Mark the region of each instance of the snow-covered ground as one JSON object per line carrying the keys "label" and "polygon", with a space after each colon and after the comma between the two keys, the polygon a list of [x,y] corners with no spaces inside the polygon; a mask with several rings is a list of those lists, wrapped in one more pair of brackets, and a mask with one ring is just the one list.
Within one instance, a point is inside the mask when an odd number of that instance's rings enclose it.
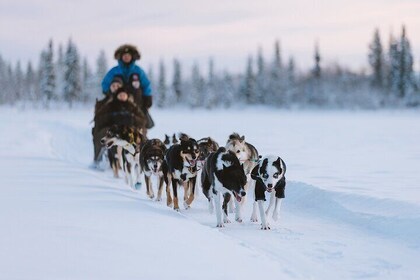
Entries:
{"label": "snow-covered ground", "polygon": [[207,201],[200,192],[191,209],[176,213],[161,202],[150,201],[146,196],[144,188],[136,192],[129,189],[122,179],[113,179],[110,171],[100,172],[88,169],[93,154],[90,133],[92,111],[86,109],[51,111],[20,111],[16,109],[0,108],[0,279],[257,279],[418,279],[420,274],[420,134],[420,112],[408,111],[351,112],[347,111],[276,111],[262,108],[230,111],[174,110],[152,111],[157,125],[148,136],[162,138],[163,134],[183,131],[197,138],[211,136],[223,145],[231,132],[239,132],[263,154],[279,154],[286,162],[288,183],[279,221],[272,224],[272,231],[261,231],[259,224],[249,222],[250,202],[246,207],[244,224],[232,223],[221,229],[215,228],[215,217],[207,212]]}

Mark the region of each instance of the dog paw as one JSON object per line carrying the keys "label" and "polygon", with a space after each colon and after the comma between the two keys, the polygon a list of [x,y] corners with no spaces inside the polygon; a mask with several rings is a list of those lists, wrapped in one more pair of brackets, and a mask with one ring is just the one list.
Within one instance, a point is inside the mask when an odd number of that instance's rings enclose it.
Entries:
{"label": "dog paw", "polygon": [[224,224],[217,224],[216,226],[217,228],[221,228],[225,227]]}
{"label": "dog paw", "polygon": [[191,208],[190,204],[189,206],[184,200],[184,204],[183,202],[184,206],[184,208],[187,210]]}
{"label": "dog paw", "polygon": [[253,222],[258,222],[258,218],[253,216],[251,216],[250,221]]}
{"label": "dog paw", "polygon": [[266,225],[262,225],[261,230],[270,230],[271,229],[269,225],[267,223]]}
{"label": "dog paw", "polygon": [[163,200],[159,197],[158,197],[154,200],[158,202],[162,201]]}
{"label": "dog paw", "polygon": [[180,212],[180,209],[179,208],[175,208],[173,209],[177,212]]}
{"label": "dog paw", "polygon": [[238,223],[242,223],[243,221],[243,219],[239,217],[235,219]]}
{"label": "dog paw", "polygon": [[153,199],[154,198],[154,194],[152,194],[148,196],[150,197],[148,198]]}
{"label": "dog paw", "polygon": [[223,221],[225,223],[231,223],[231,222],[228,218],[224,218]]}

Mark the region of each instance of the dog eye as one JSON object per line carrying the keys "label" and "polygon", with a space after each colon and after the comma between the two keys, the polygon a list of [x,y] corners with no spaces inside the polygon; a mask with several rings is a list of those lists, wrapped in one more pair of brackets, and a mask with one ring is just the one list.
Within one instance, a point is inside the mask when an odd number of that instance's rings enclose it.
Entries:
{"label": "dog eye", "polygon": [[266,179],[270,176],[266,173],[261,176],[265,179]]}
{"label": "dog eye", "polygon": [[240,150],[237,150],[237,153],[240,153]]}
{"label": "dog eye", "polygon": [[273,176],[276,180],[278,178],[279,174],[280,173],[275,173],[274,175],[273,173]]}

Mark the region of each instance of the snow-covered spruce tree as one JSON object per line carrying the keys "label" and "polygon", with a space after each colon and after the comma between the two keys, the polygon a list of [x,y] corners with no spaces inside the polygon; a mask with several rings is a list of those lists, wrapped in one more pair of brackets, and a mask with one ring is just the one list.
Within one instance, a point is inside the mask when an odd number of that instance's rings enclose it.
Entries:
{"label": "snow-covered spruce tree", "polygon": [[242,88],[241,92],[242,96],[242,99],[248,104],[254,104],[256,87],[255,78],[253,70],[253,63],[252,56],[249,56],[247,62],[246,70]]}
{"label": "snow-covered spruce tree", "polygon": [[6,78],[7,74],[7,65],[6,63],[0,55],[0,88],[3,90],[0,90],[0,104],[4,104],[6,101],[6,90],[7,82]]}
{"label": "snow-covered spruce tree", "polygon": [[106,55],[104,50],[101,50],[96,60],[96,67],[95,80],[96,86],[94,90],[93,96],[100,98],[104,97],[103,96],[102,92],[101,83],[106,74],[108,70]]}
{"label": "snow-covered spruce tree", "polygon": [[65,83],[64,82],[65,62],[64,52],[62,44],[60,44],[58,48],[58,51],[57,60],[55,64],[56,76],[56,89],[57,99],[60,100],[64,100],[64,87]]}
{"label": "snow-covered spruce tree", "polygon": [[196,108],[202,106],[203,102],[203,97],[202,99],[204,88],[204,80],[201,75],[198,63],[194,63],[193,67],[192,67],[190,91],[187,98],[188,98],[187,102],[190,106],[192,108]]}
{"label": "snow-covered spruce tree", "polygon": [[392,34],[391,34],[390,38],[388,56],[388,65],[387,82],[387,86],[389,93],[390,91],[391,96],[397,96],[398,92],[399,79],[400,57],[400,52],[398,44],[398,42]]}
{"label": "snow-covered spruce tree", "polygon": [[398,79],[398,97],[402,98],[406,97],[414,87],[413,61],[413,57],[411,49],[410,43],[406,35],[406,30],[404,25],[402,31],[400,42],[399,72]]}
{"label": "snow-covered spruce tree", "polygon": [[15,83],[15,78],[13,70],[11,65],[9,64],[8,63],[6,75],[6,79],[5,92],[6,90],[5,102],[9,104],[14,104],[15,100],[16,102],[14,89]]}
{"label": "snow-covered spruce tree", "polygon": [[262,48],[260,47],[257,52],[257,64],[256,81],[255,102],[256,104],[260,104],[267,103],[267,95],[271,93],[268,88],[269,87],[268,83],[266,67],[263,55]]}
{"label": "snow-covered spruce tree", "polygon": [[67,48],[65,55],[64,90],[64,99],[68,102],[70,107],[72,107],[73,103],[77,101],[81,100],[82,84],[82,73],[80,64],[80,60],[77,48],[74,43],[70,39],[68,43]]}
{"label": "snow-covered spruce tree", "polygon": [[158,99],[157,106],[161,108],[166,106],[167,93],[166,78],[166,71],[165,66],[163,61],[161,60],[159,64],[159,68],[158,85],[157,89],[158,93]]}
{"label": "snow-covered spruce tree", "polygon": [[81,97],[83,102],[87,102],[93,100],[93,97],[96,96],[97,86],[96,78],[91,69],[86,58],[83,60],[82,75],[82,93]]}
{"label": "snow-covered spruce tree", "polygon": [[369,46],[368,60],[370,68],[372,73],[371,78],[371,83],[374,88],[380,89],[384,89],[385,81],[385,62],[383,49],[380,37],[379,29],[375,29],[373,39]]}
{"label": "snow-covered spruce tree", "polygon": [[283,69],[280,46],[280,43],[277,39],[274,46],[274,57],[270,69],[270,73],[268,91],[265,96],[265,103],[270,104],[279,104],[281,105],[284,101],[284,93],[285,89],[284,80]]}
{"label": "snow-covered spruce tree", "polygon": [[178,59],[174,59],[173,61],[173,65],[174,69],[173,76],[172,86],[175,97],[175,103],[180,103],[183,94],[182,85],[182,78],[181,65]]}
{"label": "snow-covered spruce tree", "polygon": [[46,50],[41,53],[39,74],[40,76],[40,90],[41,98],[43,102],[45,107],[49,107],[49,103],[57,97],[55,93],[56,89],[56,74],[54,65],[53,54],[53,43],[51,39]]}
{"label": "snow-covered spruce tree", "polygon": [[209,59],[208,73],[207,84],[206,82],[203,94],[203,102],[204,106],[208,109],[210,109],[216,106],[219,98],[218,97],[218,92],[216,88],[217,84],[216,77],[214,71],[214,62],[213,58]]}
{"label": "snow-covered spruce tree", "polygon": [[37,78],[32,66],[31,62],[28,62],[27,68],[25,76],[24,88],[26,99],[27,101],[31,101],[32,102],[36,100],[37,100],[37,88],[36,86]]}
{"label": "snow-covered spruce tree", "polygon": [[294,57],[290,56],[289,59],[287,66],[287,72],[286,87],[285,85],[286,91],[286,96],[287,104],[285,105],[289,105],[295,101],[296,87],[296,69]]}
{"label": "snow-covered spruce tree", "polygon": [[26,93],[24,89],[24,73],[23,73],[20,61],[18,61],[14,73],[15,86],[14,84],[15,98],[18,102],[19,101],[26,99],[26,96],[24,96]]}
{"label": "snow-covered spruce tree", "polygon": [[321,86],[321,64],[320,66],[321,59],[318,42],[315,44],[314,61],[314,66],[312,70],[312,76],[310,86],[308,102],[317,105],[324,105],[325,99],[322,93]]}
{"label": "snow-covered spruce tree", "polygon": [[320,64],[321,58],[319,50],[319,46],[318,43],[316,43],[315,48],[314,58],[315,64],[313,70],[313,77],[316,79],[320,79],[321,77],[321,68]]}
{"label": "snow-covered spruce tree", "polygon": [[236,92],[234,83],[233,78],[229,73],[229,72],[225,70],[223,76],[220,88],[220,99],[219,103],[224,107],[227,108],[231,107],[235,100],[235,92]]}

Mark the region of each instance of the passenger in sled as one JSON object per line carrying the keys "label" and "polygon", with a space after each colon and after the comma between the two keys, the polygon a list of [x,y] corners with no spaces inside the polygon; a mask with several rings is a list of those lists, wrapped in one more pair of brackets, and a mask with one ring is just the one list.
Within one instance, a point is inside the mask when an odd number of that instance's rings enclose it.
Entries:
{"label": "passenger in sled", "polygon": [[[142,110],[137,105],[134,100],[134,96],[130,94],[126,87],[118,87],[113,94],[111,91],[105,100],[98,101],[95,110],[94,121],[95,125],[92,130],[94,149],[94,166],[92,167],[98,168],[106,149],[101,145],[100,141],[105,135],[108,129],[113,125],[122,125],[133,126],[144,131],[146,130],[146,118]],[[99,102],[103,103],[98,106]]]}

